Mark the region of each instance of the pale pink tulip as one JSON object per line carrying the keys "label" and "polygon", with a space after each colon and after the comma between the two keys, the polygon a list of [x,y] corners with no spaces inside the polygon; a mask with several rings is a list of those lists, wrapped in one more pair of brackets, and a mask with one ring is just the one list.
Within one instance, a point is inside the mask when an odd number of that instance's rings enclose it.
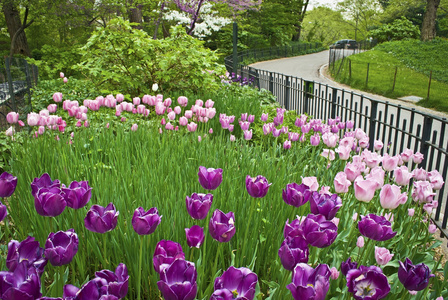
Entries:
{"label": "pale pink tulip", "polygon": [[377,182],[373,180],[369,179],[363,179],[363,177],[359,176],[354,180],[354,184],[355,198],[363,202],[370,202],[372,199],[374,195],[377,186]]}
{"label": "pale pink tulip", "polygon": [[384,146],[383,142],[379,140],[375,140],[374,143],[374,150],[379,151],[384,147]]}
{"label": "pale pink tulip", "polygon": [[141,104],[141,99],[138,97],[134,97],[133,99],[133,103],[136,107],[137,106]]}
{"label": "pale pink tulip", "polygon": [[63,97],[62,93],[58,92],[57,92],[53,94],[53,98],[54,102],[61,102]]}
{"label": "pale pink tulip", "polygon": [[131,131],[137,131],[138,127],[138,124],[133,124],[131,127]]}
{"label": "pale pink tulip", "polygon": [[253,136],[252,128],[251,130],[247,130],[243,132],[244,136],[245,141],[246,140],[248,140],[252,139],[252,134]]}
{"label": "pale pink tulip", "polygon": [[378,265],[385,265],[391,260],[394,255],[395,254],[391,254],[389,250],[383,247],[379,247],[375,246],[375,258]]}
{"label": "pale pink tulip", "polygon": [[69,82],[68,81],[68,80],[65,76],[63,79],[64,84],[65,83]]}
{"label": "pale pink tulip", "polygon": [[363,248],[365,243],[364,238],[362,235],[358,237],[356,245],[358,246],[356,247]]}
{"label": "pale pink tulip", "polygon": [[9,112],[6,117],[7,122],[10,124],[14,124],[18,122],[19,120],[19,114],[15,112]]}
{"label": "pale pink tulip", "polygon": [[400,204],[405,204],[407,200],[407,193],[405,192],[401,193],[401,190],[399,186],[387,184],[382,187],[382,188],[380,192],[380,202],[381,206],[385,209],[393,209],[397,208]]}
{"label": "pale pink tulip", "polygon": [[308,177],[302,177],[302,184],[304,184],[309,187],[310,190],[313,191],[318,191],[319,185],[319,184],[316,177],[312,176]]}
{"label": "pale pink tulip", "polygon": [[412,198],[420,203],[428,203],[433,201],[433,197],[437,194],[435,193],[434,193],[431,185],[430,182],[426,181],[413,181],[414,189],[412,193]]}
{"label": "pale pink tulip", "polygon": [[237,139],[236,138],[234,135],[230,135],[230,141],[233,142]]}
{"label": "pale pink tulip", "polygon": [[398,156],[389,156],[387,153],[383,155],[382,162],[383,169],[386,171],[392,171],[396,168],[397,168],[399,160]]}
{"label": "pale pink tulip", "polygon": [[351,185],[351,183],[347,178],[347,177],[346,173],[342,172],[338,172],[340,173],[337,173],[334,179],[334,185],[336,194],[337,193],[347,193],[350,185]]}
{"label": "pale pink tulip", "polygon": [[32,112],[27,115],[27,122],[29,126],[34,126],[38,125],[39,121],[41,117],[39,114],[35,113]]}
{"label": "pale pink tulip", "polygon": [[427,173],[427,179],[431,184],[432,188],[435,190],[440,190],[442,187],[444,183],[444,181],[442,175],[436,170],[430,171],[432,172]]}
{"label": "pale pink tulip", "polygon": [[372,180],[378,183],[376,189],[380,189],[383,187],[384,183],[385,171],[380,167],[374,167],[374,168],[370,170],[370,172],[364,178]]}
{"label": "pale pink tulip", "polygon": [[332,267],[330,270],[330,278],[333,280],[337,280],[339,276],[340,273],[339,272],[337,269],[338,268]]}
{"label": "pale pink tulip", "polygon": [[409,172],[407,167],[406,166],[402,166],[400,167],[395,169],[394,172],[394,180],[397,184],[401,186],[405,186],[409,185],[410,180],[413,176],[412,173]]}
{"label": "pale pink tulip", "polygon": [[205,107],[208,108],[212,108],[214,105],[214,101],[213,101],[210,99],[208,99],[205,103]]}
{"label": "pale pink tulip", "polygon": [[419,164],[423,161],[424,157],[422,153],[418,152],[417,152],[413,154],[412,159],[414,163]]}
{"label": "pale pink tulip", "polygon": [[189,132],[193,132],[196,131],[197,127],[197,124],[193,122],[189,122],[191,123],[187,124],[187,129]]}
{"label": "pale pink tulip", "polygon": [[166,107],[167,107],[171,106],[172,102],[172,99],[171,98],[167,98],[163,101],[163,105]]}
{"label": "pale pink tulip", "polygon": [[185,107],[187,106],[188,102],[188,101],[187,97],[183,96],[179,96],[177,100],[180,106]]}

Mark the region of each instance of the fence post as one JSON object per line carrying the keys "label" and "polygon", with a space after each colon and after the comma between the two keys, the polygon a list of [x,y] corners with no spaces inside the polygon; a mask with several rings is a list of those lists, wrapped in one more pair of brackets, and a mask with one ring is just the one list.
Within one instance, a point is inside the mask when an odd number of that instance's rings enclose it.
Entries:
{"label": "fence post", "polygon": [[6,57],[5,60],[5,65],[7,77],[10,99],[12,103],[12,109],[15,113],[17,111],[17,107],[16,106],[14,90],[12,77],[11,74],[11,59],[8,57]]}
{"label": "fence post", "polygon": [[428,150],[429,148],[428,142],[430,141],[430,136],[432,128],[433,119],[425,114],[423,125],[422,139],[420,147],[420,151],[423,155],[424,158],[421,164],[424,168],[426,167]]}
{"label": "fence post", "polygon": [[432,69],[430,72],[429,80],[428,91],[427,96],[427,100],[429,100],[430,90],[432,75]]}
{"label": "fence post", "polygon": [[331,118],[334,119],[336,118],[336,114],[337,104],[336,106],[337,100],[337,88],[332,88],[332,92],[331,107]]}
{"label": "fence post", "polygon": [[[303,92],[304,106],[304,113],[309,113],[309,109],[308,96],[309,86],[310,88],[310,83],[309,81],[305,81],[305,87]],[[303,85],[302,86],[303,88]]]}
{"label": "fence post", "polygon": [[273,89],[274,80],[272,72],[269,72],[269,90],[272,94],[274,92]]}
{"label": "fence post", "polygon": [[366,83],[366,88],[368,86],[368,82],[369,72],[369,67],[370,63],[367,63],[367,68]]}
{"label": "fence post", "polygon": [[285,107],[288,111],[290,109],[289,106],[290,90],[290,85],[291,79],[290,81],[290,76],[286,76],[285,93]]}
{"label": "fence post", "polygon": [[393,83],[392,92],[394,91],[396,81],[397,71],[398,67],[396,65],[395,70]]}
{"label": "fence post", "polygon": [[375,127],[377,115],[378,102],[375,100],[371,100],[371,111],[370,115],[369,138],[369,150],[372,151],[373,151],[374,142],[375,138]]}

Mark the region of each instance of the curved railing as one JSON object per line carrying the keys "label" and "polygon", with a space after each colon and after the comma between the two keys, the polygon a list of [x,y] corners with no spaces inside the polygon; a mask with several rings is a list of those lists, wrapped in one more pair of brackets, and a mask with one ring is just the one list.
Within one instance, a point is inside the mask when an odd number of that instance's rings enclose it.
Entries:
{"label": "curved railing", "polygon": [[[257,69],[243,65],[238,72],[241,77],[252,78],[253,85],[259,89],[266,89],[273,93],[280,105],[289,110],[296,110],[299,114],[306,113],[314,117],[325,120],[339,116],[344,120],[353,120],[356,127],[363,129],[369,136],[371,142],[369,147],[372,151],[374,140],[382,140],[389,148],[389,155],[401,154],[405,148],[409,148],[422,153],[425,158],[419,166],[427,170],[438,170],[447,184],[448,179],[448,120],[419,110],[388,102],[376,100],[364,95],[331,86],[317,82],[278,73]],[[448,218],[447,193],[448,189],[444,186],[437,193],[435,198],[439,204],[432,218],[434,222],[445,236],[448,236],[447,224]],[[230,66],[229,72],[233,71]]]}

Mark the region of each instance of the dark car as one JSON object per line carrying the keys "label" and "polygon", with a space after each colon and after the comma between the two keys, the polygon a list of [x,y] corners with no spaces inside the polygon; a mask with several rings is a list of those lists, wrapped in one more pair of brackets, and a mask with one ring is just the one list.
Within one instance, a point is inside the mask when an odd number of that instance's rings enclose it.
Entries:
{"label": "dark car", "polygon": [[340,40],[331,45],[330,44],[330,49],[356,49],[357,47],[357,43],[355,40],[345,39],[344,40]]}

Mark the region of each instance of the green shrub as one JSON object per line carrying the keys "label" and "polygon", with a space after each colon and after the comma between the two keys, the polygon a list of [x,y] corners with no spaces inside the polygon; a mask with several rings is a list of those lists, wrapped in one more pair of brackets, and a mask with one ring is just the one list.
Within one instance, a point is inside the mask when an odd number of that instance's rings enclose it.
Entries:
{"label": "green shrub", "polygon": [[219,75],[223,73],[223,67],[217,64],[217,57],[214,52],[203,47],[204,43],[186,34],[184,29],[180,27],[172,28],[171,36],[163,40],[154,40],[146,32],[132,28],[128,22],[118,18],[110,21],[106,28],[100,28],[94,32],[86,44],[81,48],[82,62],[75,67],[85,74],[102,93],[114,93],[118,92],[139,95],[149,92],[153,84],[157,83],[161,92],[167,92],[177,90],[199,92],[205,90],[215,89],[220,83]]}
{"label": "green shrub", "polygon": [[400,19],[396,19],[390,24],[386,24],[374,30],[371,30],[370,33],[373,38],[378,39],[379,42],[394,41],[411,38],[414,39],[420,36],[420,29],[409,20],[402,16]]}

